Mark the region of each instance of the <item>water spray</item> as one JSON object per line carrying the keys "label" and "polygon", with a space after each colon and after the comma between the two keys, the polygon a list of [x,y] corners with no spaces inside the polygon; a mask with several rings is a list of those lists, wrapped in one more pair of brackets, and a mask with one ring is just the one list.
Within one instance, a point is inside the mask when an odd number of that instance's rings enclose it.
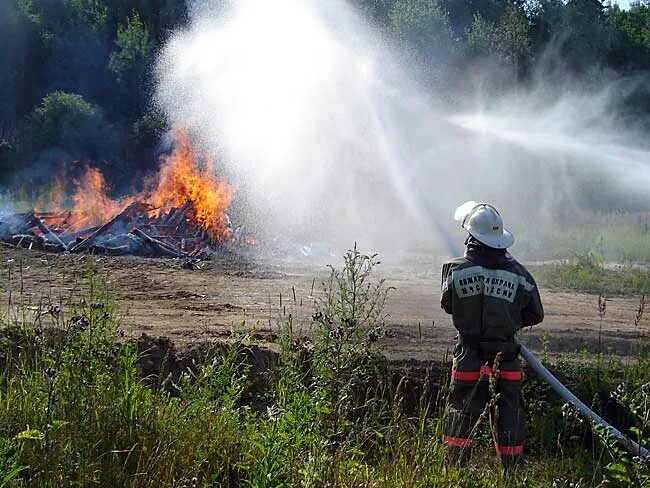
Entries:
{"label": "water spray", "polygon": [[[203,149],[216,154],[261,233],[288,239],[331,242],[346,246],[356,239],[374,247],[389,245],[398,250],[428,239],[454,255],[445,223],[449,208],[442,203],[476,195],[501,207],[514,208],[521,223],[553,213],[554,209],[585,204],[575,194],[585,188],[589,195],[598,194],[604,208],[623,208],[607,202],[610,194],[629,202],[631,194],[646,206],[650,172],[650,149],[645,142],[645,133],[616,118],[611,102],[621,94],[614,85],[600,93],[593,90],[544,90],[549,84],[485,99],[457,80],[430,89],[398,44],[377,30],[347,0],[255,0],[225,1],[191,0],[188,26],[173,33],[164,45],[157,60],[155,100],[171,124],[186,127]],[[592,173],[596,170],[604,177],[594,184]],[[480,79],[482,70],[477,67],[472,73]]]}

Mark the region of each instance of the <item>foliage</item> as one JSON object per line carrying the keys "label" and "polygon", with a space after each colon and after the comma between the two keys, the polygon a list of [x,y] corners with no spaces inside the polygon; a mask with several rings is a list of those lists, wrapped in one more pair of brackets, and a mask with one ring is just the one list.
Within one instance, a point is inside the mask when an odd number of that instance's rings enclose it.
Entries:
{"label": "foliage", "polygon": [[555,264],[536,266],[531,266],[540,283],[546,286],[566,288],[608,295],[629,293],[636,294],[645,294],[650,293],[650,276],[647,270],[630,266],[620,266],[616,268],[605,268],[602,256],[592,251],[576,253],[568,260]]}
{"label": "foliage", "polygon": [[95,29],[102,29],[106,24],[108,17],[108,6],[103,0],[68,0],[63,4],[68,18],[73,24],[84,26],[90,26]]}
{"label": "foliage", "polygon": [[115,74],[118,81],[125,82],[134,75],[130,73],[131,71],[141,69],[140,65],[145,61],[151,50],[151,42],[148,31],[145,27],[138,13],[135,10],[128,19],[126,25],[122,25],[118,27],[116,43],[119,49],[110,56],[109,67]]}
{"label": "foliage", "polygon": [[[21,320],[2,319],[0,331],[0,486],[98,485],[103,486],[478,486],[596,486],[602,483],[632,484],[647,480],[648,468],[610,444],[600,442],[585,422],[580,422],[571,408],[559,405],[536,378],[525,379],[530,431],[527,466],[521,471],[505,473],[496,466],[491,446],[478,446],[472,462],[462,470],[446,464],[441,439],[441,412],[444,390],[431,403],[422,400],[414,413],[403,410],[404,378],[395,389],[378,356],[381,342],[374,339],[384,321],[382,306],[388,289],[371,275],[377,259],[353,249],[346,254],[343,269],[333,269],[317,309],[314,341],[296,336],[292,316],[281,315],[279,326],[280,353],[270,371],[254,373],[256,345],[248,335],[235,334],[226,343],[201,350],[179,370],[143,377],[140,368],[150,354],[120,332],[120,317],[111,300],[110,279],[89,260],[83,294],[69,310],[52,303],[43,304],[38,314],[11,314]],[[650,365],[647,354],[640,351],[636,361],[624,365],[614,358],[606,365],[587,356],[557,364],[579,396],[597,409],[640,440],[646,438]],[[363,378],[366,395],[354,395]],[[352,393],[349,400],[341,392]]]}
{"label": "foliage", "polygon": [[[30,120],[48,94],[60,92],[79,95],[103,115],[106,126],[113,128],[109,137],[113,150],[91,143],[93,150],[77,146],[88,134],[78,125],[71,126],[62,139],[48,140],[48,145],[59,148],[70,157],[82,157],[109,161],[114,170],[107,173],[110,183],[126,183],[125,161],[137,170],[145,170],[155,164],[154,131],[141,138],[143,123],[156,117],[151,104],[151,68],[156,53],[171,31],[188,20],[185,0],[7,0],[0,3],[3,28],[0,32],[0,71],[0,139],[13,147],[0,156],[3,178],[20,177],[20,168],[39,159],[40,149],[32,147]],[[645,2],[633,3],[628,10],[591,0],[544,0],[528,1],[474,0],[463,2],[447,0],[356,0],[359,10],[390,38],[397,41],[412,57],[413,64],[426,79],[435,83],[454,78],[453,73],[470,73],[477,61],[496,60],[491,87],[498,91],[540,73],[569,70],[579,77],[598,83],[595,70],[615,70],[626,75],[642,75],[650,66],[649,5]],[[650,94],[642,83],[632,95],[620,94],[626,113],[645,116],[650,112]]]}
{"label": "foliage", "polygon": [[412,47],[418,54],[432,64],[443,59],[452,47],[452,32],[447,17],[438,0],[397,0],[394,5],[390,14],[391,27],[399,38],[408,46]]}
{"label": "foliage", "polygon": [[341,271],[331,267],[330,277],[324,288],[323,297],[318,300],[313,318],[316,328],[312,369],[314,378],[327,394],[334,432],[338,432],[339,420],[348,418],[354,410],[358,413],[370,390],[372,378],[376,377],[380,358],[377,342],[384,334],[384,305],[389,289],[385,287],[383,279],[376,283],[371,282],[371,273],[379,263],[374,255],[364,255],[357,249],[356,245],[344,255],[344,267]]}
{"label": "foliage", "polygon": [[113,152],[112,146],[114,142],[111,128],[104,120],[99,108],[87,102],[79,95],[62,92],[55,92],[45,96],[42,102],[33,112],[30,119],[30,126],[35,151],[42,151],[52,148],[64,148],[76,157],[85,157],[98,160]]}
{"label": "foliage", "polygon": [[475,57],[491,56],[495,58],[505,66],[509,67],[515,80],[518,78],[530,52],[529,27],[528,22],[523,11],[511,5],[496,24],[486,20],[479,13],[475,14],[471,27],[467,29],[466,36],[468,53]]}
{"label": "foliage", "polygon": [[505,64],[511,67],[515,79],[522,73],[522,64],[526,63],[530,55],[529,25],[523,10],[510,5],[497,24],[496,33],[496,38],[497,52]]}
{"label": "foliage", "polygon": [[[16,85],[22,65],[20,58],[20,51],[3,49],[4,53],[0,57],[0,71],[3,75],[0,78],[0,142],[6,138],[15,129],[17,116],[16,95],[17,87]],[[0,16],[3,20],[3,27],[0,31],[0,45],[6,46],[16,45],[20,43],[22,37],[19,28],[19,14],[13,10],[8,2],[4,2],[0,4]]]}
{"label": "foliage", "polygon": [[143,113],[143,107],[147,102],[145,92],[147,72],[151,61],[150,55],[152,48],[151,38],[148,30],[143,23],[138,12],[134,10],[128,18],[125,24],[118,26],[116,44],[117,48],[110,56],[108,67],[126,92],[124,96],[128,101],[128,113],[134,115]]}
{"label": "foliage", "polygon": [[614,5],[610,10],[609,15],[616,30],[617,36],[617,48],[615,52],[616,57],[613,61],[619,66],[629,65],[638,69],[650,69],[650,5],[640,3],[633,3],[628,11],[622,11],[618,5]]}
{"label": "foliage", "polygon": [[467,29],[466,36],[468,53],[474,56],[479,57],[493,55],[495,52],[496,34],[496,27],[491,23],[484,19],[479,13],[475,13],[473,19],[471,26]]}
{"label": "foliage", "polygon": [[540,53],[540,61],[548,64],[550,69],[568,69],[575,73],[589,72],[607,64],[609,54],[615,46],[615,32],[605,7],[600,1],[584,0],[577,0],[564,3],[558,0],[540,0],[536,5],[531,16],[531,34],[535,50]]}
{"label": "foliage", "polygon": [[[634,417],[633,425],[629,430],[630,436],[642,446],[649,448],[647,441],[650,424],[650,382],[644,384],[639,388],[632,384],[632,390],[626,390],[626,383],[619,384],[612,395],[613,399]],[[612,443],[608,443],[608,447],[615,455],[615,459],[605,466],[606,473],[612,480],[629,485],[646,486],[650,483],[650,473],[647,468],[650,461],[634,455],[630,460],[630,455]],[[643,355],[641,360],[647,363],[648,357]]]}

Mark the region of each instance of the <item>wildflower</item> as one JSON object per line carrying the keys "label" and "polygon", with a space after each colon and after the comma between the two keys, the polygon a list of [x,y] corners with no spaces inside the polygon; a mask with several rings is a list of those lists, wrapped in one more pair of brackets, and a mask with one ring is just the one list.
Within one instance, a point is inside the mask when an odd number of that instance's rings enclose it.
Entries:
{"label": "wildflower", "polygon": [[268,415],[270,421],[275,422],[281,419],[282,417],[286,412],[286,410],[276,405],[271,406],[267,407],[267,417]]}
{"label": "wildflower", "polygon": [[569,420],[575,420],[579,423],[582,423],[582,419],[580,418],[579,411],[575,405],[571,402],[567,402],[562,405],[561,409],[563,418],[568,421]]}
{"label": "wildflower", "polygon": [[650,382],[643,385],[642,385],[641,389],[644,395],[646,396],[650,396]]}
{"label": "wildflower", "polygon": [[625,395],[625,387],[622,383],[617,386],[615,391],[611,394],[612,399],[613,399],[620,402],[622,400]]}

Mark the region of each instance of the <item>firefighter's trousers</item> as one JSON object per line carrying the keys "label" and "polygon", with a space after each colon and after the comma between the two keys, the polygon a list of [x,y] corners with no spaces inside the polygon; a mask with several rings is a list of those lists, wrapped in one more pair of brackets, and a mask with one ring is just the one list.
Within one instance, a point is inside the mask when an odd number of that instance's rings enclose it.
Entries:
{"label": "firefighter's trousers", "polygon": [[[498,392],[498,398],[495,403],[495,408],[487,414],[484,421],[492,420],[496,433],[495,448],[505,466],[515,464],[522,458],[525,433],[525,414],[520,389],[522,375],[519,360],[503,361],[496,365],[489,361],[482,361],[476,349],[465,345],[456,346],[451,374],[450,398],[446,409],[443,440],[452,458],[458,459],[469,453],[476,424],[494,394]],[[490,391],[490,378],[494,378],[492,391]]]}

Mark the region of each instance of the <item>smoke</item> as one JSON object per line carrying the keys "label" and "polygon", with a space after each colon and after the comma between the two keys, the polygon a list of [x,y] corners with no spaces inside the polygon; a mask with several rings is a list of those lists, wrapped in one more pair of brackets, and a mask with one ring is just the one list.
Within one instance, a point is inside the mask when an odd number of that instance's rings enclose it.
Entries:
{"label": "smoke", "polygon": [[7,195],[0,187],[0,218],[4,217],[13,213],[16,211],[13,200],[11,199],[10,195]]}
{"label": "smoke", "polygon": [[530,224],[561,210],[567,215],[596,203],[605,209],[621,203],[647,209],[650,151],[639,132],[613,117],[612,87],[593,93],[564,90],[560,95],[544,81],[530,89],[497,98],[482,98],[472,91],[455,92],[456,100],[422,87],[402,54],[364,21],[356,10],[344,0],[242,0],[235,2],[194,2],[188,27],[173,34],[158,58],[156,100],[174,125],[186,126],[207,151],[218,154],[264,233],[287,238],[322,240],[347,245],[359,239],[364,246],[385,249],[426,241],[452,252],[462,241],[461,233],[454,233],[453,208],[469,199],[497,204],[516,235],[525,235]]}

